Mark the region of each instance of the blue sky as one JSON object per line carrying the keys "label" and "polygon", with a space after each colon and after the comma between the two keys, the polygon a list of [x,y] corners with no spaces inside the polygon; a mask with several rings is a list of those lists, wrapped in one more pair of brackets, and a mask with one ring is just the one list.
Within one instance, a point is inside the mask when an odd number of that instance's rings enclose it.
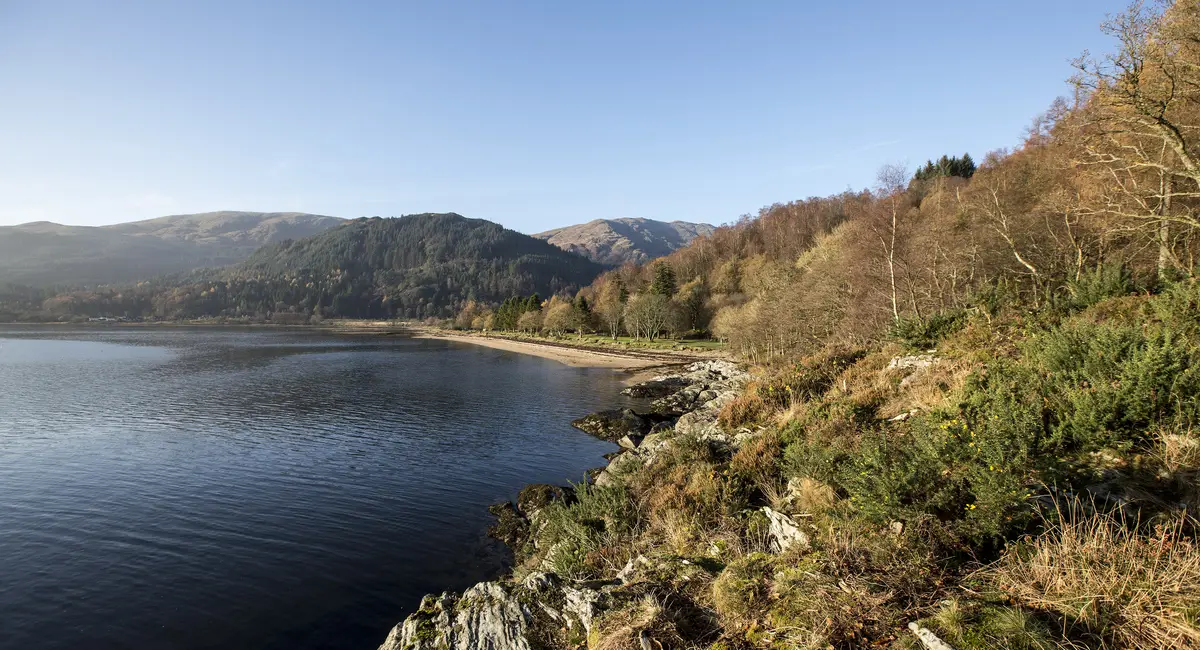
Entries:
{"label": "blue sky", "polygon": [[879,165],[967,151],[976,156],[1017,143],[1025,126],[1057,96],[1068,94],[1069,60],[1085,49],[1109,49],[1097,24],[1127,2],[1110,0],[1006,0],[1002,2],[791,1],[399,2],[0,1],[0,225],[45,220],[86,226],[215,209],[312,212],[347,217],[454,211],[528,232],[599,218],[630,216],[724,223],[767,204],[869,186]]}

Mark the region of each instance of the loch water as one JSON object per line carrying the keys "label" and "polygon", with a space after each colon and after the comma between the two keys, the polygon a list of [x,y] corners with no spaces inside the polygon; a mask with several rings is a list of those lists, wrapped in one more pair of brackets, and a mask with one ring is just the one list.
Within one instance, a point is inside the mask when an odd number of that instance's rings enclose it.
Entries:
{"label": "loch water", "polygon": [[511,499],[525,483],[578,481],[614,447],[571,428],[568,421],[592,411],[619,406],[622,376],[610,370],[573,368],[539,358],[445,341],[345,336],[296,331],[178,328],[3,326],[0,330],[0,649],[373,649],[425,593],[463,588],[503,570],[507,556],[486,534],[489,503]]}

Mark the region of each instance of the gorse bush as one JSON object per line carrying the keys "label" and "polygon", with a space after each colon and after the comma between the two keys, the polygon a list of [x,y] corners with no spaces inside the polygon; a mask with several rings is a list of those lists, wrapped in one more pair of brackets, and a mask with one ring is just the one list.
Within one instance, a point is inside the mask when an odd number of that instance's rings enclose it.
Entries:
{"label": "gorse bush", "polygon": [[903,436],[896,437],[881,431],[865,438],[858,456],[843,469],[839,484],[848,492],[855,511],[880,523],[892,520],[911,521],[929,517],[951,522],[960,535],[977,543],[1006,536],[1025,527],[1033,511],[1028,506],[1030,480],[1036,469],[1035,439],[1029,435],[1007,437],[994,430],[978,430],[962,419],[917,418]]}
{"label": "gorse bush", "polygon": [[893,323],[889,331],[890,336],[912,349],[928,349],[937,346],[940,341],[964,327],[967,321],[967,314],[962,311],[937,313],[927,318],[902,318]]}
{"label": "gorse bush", "polygon": [[1061,449],[1094,450],[1108,447],[1129,448],[1142,441],[1154,423],[1182,418],[1190,421],[1195,419],[1200,393],[1200,372],[1195,346],[1170,333],[1145,333],[1138,328],[1085,325],[1062,328],[1028,342],[1026,353],[1044,372],[1043,384],[1051,438]]}
{"label": "gorse bush", "polygon": [[1126,295],[1136,290],[1132,274],[1126,266],[1118,264],[1102,264],[1091,270],[1081,273],[1079,277],[1068,280],[1065,286],[1069,306],[1074,309],[1083,309],[1108,299]]}
{"label": "gorse bush", "polygon": [[615,545],[632,535],[639,523],[637,510],[626,489],[620,486],[603,487],[580,484],[575,487],[575,500],[569,504],[561,501],[553,502],[541,511],[539,518],[544,524],[539,537],[552,548],[546,559],[558,574],[575,579],[595,577],[602,571],[602,550]]}

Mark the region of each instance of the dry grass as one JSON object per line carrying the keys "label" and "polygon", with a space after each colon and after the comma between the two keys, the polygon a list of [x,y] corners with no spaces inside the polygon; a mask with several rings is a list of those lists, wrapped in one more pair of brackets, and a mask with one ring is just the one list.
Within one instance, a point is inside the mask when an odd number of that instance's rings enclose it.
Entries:
{"label": "dry grass", "polygon": [[963,360],[940,359],[937,363],[913,373],[904,379],[894,392],[890,394],[879,409],[879,417],[890,418],[915,409],[930,410],[944,405],[948,396],[961,388],[975,366],[971,362]]}
{"label": "dry grass", "polygon": [[988,571],[993,582],[1014,599],[1030,607],[1057,612],[1071,622],[1080,624],[1122,648],[1200,648],[1200,544],[1184,534],[1185,522],[1181,519],[1171,526],[1160,526],[1150,535],[1139,534],[1111,516],[1066,513],[1063,522],[1022,548],[1014,550]]}
{"label": "dry grass", "polygon": [[1200,437],[1189,429],[1185,431],[1160,431],[1157,436],[1164,467],[1172,472],[1189,471],[1200,469]]}
{"label": "dry grass", "polygon": [[650,648],[685,648],[685,641],[680,634],[673,616],[655,596],[647,594],[628,607],[606,614],[593,631],[588,640],[588,650],[643,650],[648,644]]}
{"label": "dry grass", "polygon": [[755,423],[766,417],[770,409],[768,404],[759,394],[757,384],[751,383],[744,392],[725,404],[718,413],[718,423],[727,430],[732,430]]}
{"label": "dry grass", "polygon": [[834,505],[837,499],[834,489],[828,484],[818,480],[807,477],[803,477],[789,481],[788,495],[792,498],[790,504],[792,512],[811,514],[823,513]]}

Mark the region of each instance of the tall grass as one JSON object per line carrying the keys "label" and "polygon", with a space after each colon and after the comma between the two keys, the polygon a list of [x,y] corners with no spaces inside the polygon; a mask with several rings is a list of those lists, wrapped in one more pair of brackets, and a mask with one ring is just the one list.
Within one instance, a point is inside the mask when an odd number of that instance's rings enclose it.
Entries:
{"label": "tall grass", "polygon": [[1188,522],[1181,517],[1171,524],[1158,526],[1145,535],[1115,516],[1101,513],[1086,514],[1082,508],[1072,508],[1043,535],[1013,549],[989,571],[993,582],[1011,597],[1026,606],[1057,613],[1070,623],[1085,628],[1114,646],[1135,649],[1200,647],[1200,544],[1184,533]]}

